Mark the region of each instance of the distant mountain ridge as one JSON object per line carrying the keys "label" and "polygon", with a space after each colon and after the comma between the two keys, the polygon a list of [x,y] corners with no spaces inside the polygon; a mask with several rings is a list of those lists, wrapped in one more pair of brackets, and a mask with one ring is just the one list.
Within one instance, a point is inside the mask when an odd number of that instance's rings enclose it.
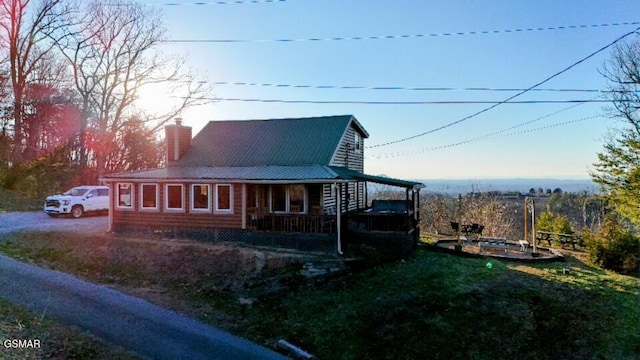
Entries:
{"label": "distant mountain ridge", "polygon": [[528,193],[531,188],[537,189],[541,188],[545,190],[549,189],[553,190],[559,188],[564,192],[577,192],[586,191],[590,193],[597,193],[599,189],[598,185],[593,182],[589,179],[564,179],[542,178],[505,178],[501,179],[416,179],[427,186],[422,190],[430,193],[453,194],[464,194],[472,192],[480,192],[497,191],[501,192],[516,191],[522,193]]}

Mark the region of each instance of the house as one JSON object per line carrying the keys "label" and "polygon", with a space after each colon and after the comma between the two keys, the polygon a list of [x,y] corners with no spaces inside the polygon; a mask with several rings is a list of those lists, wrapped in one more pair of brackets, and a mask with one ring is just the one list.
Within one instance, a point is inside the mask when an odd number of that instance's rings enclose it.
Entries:
{"label": "house", "polygon": [[[364,174],[364,140],[370,136],[354,116],[345,115],[304,118],[236,121],[210,121],[193,139],[191,127],[183,126],[180,120],[166,127],[167,164],[164,168],[113,174],[101,178],[111,189],[109,225],[111,231],[148,231],[158,234],[179,233],[209,241],[235,241],[260,245],[290,247],[295,249],[343,253],[345,249],[367,242],[388,243],[402,253],[415,246],[419,230],[419,191],[424,185],[420,183]],[[406,198],[400,201],[400,208],[373,199],[378,209],[368,207],[367,184],[372,182],[398,187],[405,190]]]}

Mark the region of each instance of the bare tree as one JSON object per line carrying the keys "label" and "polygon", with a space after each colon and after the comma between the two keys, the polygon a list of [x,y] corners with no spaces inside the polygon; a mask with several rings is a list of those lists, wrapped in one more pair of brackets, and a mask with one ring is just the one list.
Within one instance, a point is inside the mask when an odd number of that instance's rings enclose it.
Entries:
{"label": "bare tree", "polygon": [[[115,1],[108,4],[98,1],[92,1],[85,6],[84,15],[76,27],[68,29],[67,36],[57,43],[72,66],[74,83],[80,98],[81,118],[81,137],[80,166],[95,165],[97,177],[106,172],[110,154],[109,147],[118,144],[118,135],[132,116],[144,120],[150,129],[157,129],[187,107],[201,104],[208,89],[203,82],[198,82],[182,68],[184,63],[168,60],[158,49],[165,36],[160,14],[152,8],[126,1]],[[170,84],[181,89],[183,95],[175,107],[162,114],[155,115],[140,113],[134,106],[141,88],[157,83]]]}
{"label": "bare tree", "polygon": [[0,28],[2,32],[0,39],[3,48],[8,52],[9,80],[13,98],[13,146],[12,163],[17,164],[22,163],[25,146],[24,126],[24,97],[26,88],[30,79],[38,67],[53,49],[53,44],[49,39],[60,29],[66,25],[65,20],[70,11],[69,6],[62,0],[43,0],[36,3],[31,0],[2,0],[0,4]]}

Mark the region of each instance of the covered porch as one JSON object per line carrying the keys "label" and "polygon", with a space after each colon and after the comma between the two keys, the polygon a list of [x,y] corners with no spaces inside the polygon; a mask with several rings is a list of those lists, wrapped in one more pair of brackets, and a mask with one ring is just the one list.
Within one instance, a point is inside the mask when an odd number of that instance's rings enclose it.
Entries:
{"label": "covered porch", "polygon": [[[257,184],[248,184],[246,191],[246,230],[259,233],[271,233],[330,236],[335,239],[337,252],[342,254],[345,249],[350,249],[365,245],[380,247],[384,243],[386,247],[400,248],[400,252],[405,253],[414,248],[419,236],[419,191],[425,186],[420,183],[368,175],[346,169],[340,169],[338,178],[331,182],[312,182]],[[392,186],[404,190],[405,198],[400,200],[376,199],[369,199],[368,190],[369,182]]]}

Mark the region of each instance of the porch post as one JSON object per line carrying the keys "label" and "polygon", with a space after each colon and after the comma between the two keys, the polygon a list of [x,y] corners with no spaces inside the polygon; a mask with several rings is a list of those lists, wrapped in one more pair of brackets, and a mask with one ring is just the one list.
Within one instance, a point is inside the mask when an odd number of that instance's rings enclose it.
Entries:
{"label": "porch post", "polygon": [[342,211],[341,200],[342,185],[338,186],[334,184],[336,191],[336,201],[337,209],[336,213],[337,219],[336,223],[337,245],[337,251],[339,255],[343,255],[341,240],[341,215]]}
{"label": "porch post", "polygon": [[418,189],[415,194],[416,194],[415,210],[416,214],[416,220],[418,223],[419,225],[420,217],[420,190]]}
{"label": "porch post", "polygon": [[246,229],[247,227],[247,184],[243,182],[242,187],[242,202],[241,209],[242,207],[241,224],[241,229]]}
{"label": "porch post", "polygon": [[368,184],[365,180],[364,185],[364,208],[366,209],[368,205]]}
{"label": "porch post", "polygon": [[108,218],[108,227],[107,232],[112,232],[113,230],[114,207],[114,203],[116,200],[116,196],[114,182],[110,182],[108,183],[109,187],[109,192],[110,196],[109,197]]}

